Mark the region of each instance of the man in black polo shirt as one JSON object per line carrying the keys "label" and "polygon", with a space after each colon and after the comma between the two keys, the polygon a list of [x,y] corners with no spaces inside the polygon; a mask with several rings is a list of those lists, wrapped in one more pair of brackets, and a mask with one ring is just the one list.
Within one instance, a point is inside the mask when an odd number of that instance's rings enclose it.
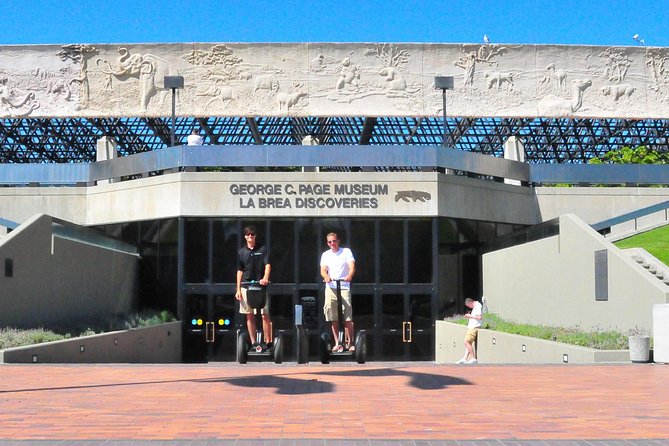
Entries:
{"label": "man in black polo shirt", "polygon": [[[244,228],[244,237],[247,244],[239,250],[238,257],[238,267],[236,279],[237,289],[235,297],[239,302],[240,305],[239,312],[246,315],[247,327],[251,341],[255,344],[256,334],[256,327],[255,316],[247,301],[247,285],[242,286],[242,282],[257,281],[260,285],[265,286],[269,283],[269,279],[271,268],[265,246],[260,246],[256,244],[256,231],[254,226],[248,226]],[[262,318],[264,345],[265,350],[271,345],[272,337],[272,328],[269,313],[269,300],[267,300],[265,306],[261,311]]]}

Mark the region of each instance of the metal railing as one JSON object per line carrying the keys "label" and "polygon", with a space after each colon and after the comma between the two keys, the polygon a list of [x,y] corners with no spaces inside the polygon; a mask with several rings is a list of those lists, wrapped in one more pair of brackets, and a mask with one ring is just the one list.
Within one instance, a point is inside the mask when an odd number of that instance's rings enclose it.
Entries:
{"label": "metal railing", "polygon": [[552,185],[559,184],[584,186],[597,185],[669,185],[669,165],[631,165],[531,164],[438,146],[309,146],[281,145],[206,145],[202,146],[180,146],[147,152],[94,163],[40,164],[0,164],[0,185],[10,186],[45,185],[89,186],[99,181],[129,179],[165,172],[171,172],[192,168],[212,168],[219,167],[247,169],[252,168],[323,168],[336,171],[357,170],[453,172],[498,181],[505,179],[515,180],[524,185]]}
{"label": "metal railing", "polygon": [[638,221],[643,217],[663,211],[664,211],[664,220],[665,222],[669,221],[669,201],[665,201],[660,203],[643,208],[617,216],[591,225],[592,228],[601,233],[604,234],[608,233],[612,227],[618,225],[632,221],[634,221],[633,230],[636,230],[640,228]]}
{"label": "metal railing", "polygon": [[363,170],[381,167],[385,169],[444,171],[448,169],[477,175],[501,178],[509,178],[525,182],[529,180],[529,164],[473,153],[438,147],[376,146],[298,146],[208,145],[204,146],[180,146],[87,164],[0,164],[0,185],[91,185],[98,181],[140,176],[153,172],[177,171],[182,169],[216,167],[247,168],[288,168],[292,167],[359,168]]}
{"label": "metal railing", "polygon": [[627,164],[532,164],[530,168],[530,182],[534,184],[550,185],[555,184],[563,184],[583,186],[604,185],[631,186],[662,185],[669,185],[669,165]]}

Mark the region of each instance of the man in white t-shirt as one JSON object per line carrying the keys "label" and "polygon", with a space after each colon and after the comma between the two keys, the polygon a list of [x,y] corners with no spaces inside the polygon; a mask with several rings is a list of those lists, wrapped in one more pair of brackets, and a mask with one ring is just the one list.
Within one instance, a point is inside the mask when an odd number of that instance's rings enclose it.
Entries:
{"label": "man in white t-shirt", "polygon": [[464,339],[465,355],[461,360],[457,361],[457,364],[477,364],[477,356],[474,348],[474,344],[476,341],[479,329],[482,324],[482,304],[474,299],[466,298],[465,301],[465,306],[471,310],[470,313],[465,314],[464,317],[468,319],[468,330]]}
{"label": "man in white t-shirt", "polygon": [[193,130],[191,134],[187,137],[187,145],[190,146],[199,146],[203,145],[203,139],[201,135],[196,131],[198,130]]}
{"label": "man in white t-shirt", "polygon": [[[320,269],[322,278],[326,284],[325,290],[324,311],[326,321],[331,322],[331,328],[335,344],[333,348],[333,352],[346,350],[355,351],[354,340],[354,325],[352,319],[352,312],[350,288],[350,283],[355,273],[355,260],[350,249],[340,247],[337,233],[331,232],[326,237],[329,249],[322,254],[320,262]],[[335,281],[339,280],[340,284],[344,322],[344,346],[340,345],[338,336],[339,326],[336,291],[337,286]]]}

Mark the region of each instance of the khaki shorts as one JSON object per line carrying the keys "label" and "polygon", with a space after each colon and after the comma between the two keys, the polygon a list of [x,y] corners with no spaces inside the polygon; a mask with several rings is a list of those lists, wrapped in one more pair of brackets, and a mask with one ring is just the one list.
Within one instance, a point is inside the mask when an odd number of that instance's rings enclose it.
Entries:
{"label": "khaki shorts", "polygon": [[475,328],[469,329],[466,334],[464,340],[471,344],[472,344],[476,341],[479,329],[479,326]]}
{"label": "khaki shorts", "polygon": [[[326,321],[338,321],[337,298],[336,291],[328,286],[326,286],[325,291],[324,307],[323,308]],[[344,318],[344,321],[352,321],[352,317],[351,294],[349,289],[341,289],[342,303],[342,310]]]}
{"label": "khaki shorts", "polygon": [[[239,314],[253,314],[253,309],[248,305],[247,296],[247,288],[241,288],[242,300],[239,301]],[[261,309],[261,313],[269,315],[269,299],[267,297],[265,306]]]}

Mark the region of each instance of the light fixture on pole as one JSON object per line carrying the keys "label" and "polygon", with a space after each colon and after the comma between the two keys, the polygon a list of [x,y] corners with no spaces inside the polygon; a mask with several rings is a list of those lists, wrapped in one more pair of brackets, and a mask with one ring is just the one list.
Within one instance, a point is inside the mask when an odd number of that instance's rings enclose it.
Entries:
{"label": "light fixture on pole", "polygon": [[171,147],[175,147],[175,131],[176,119],[175,115],[176,107],[176,90],[184,87],[184,76],[164,76],[164,89],[172,89],[172,96],[171,137]]}
{"label": "light fixture on pole", "polygon": [[442,89],[442,94],[443,124],[443,128],[442,145],[445,146],[446,144],[447,130],[447,125],[446,118],[447,120],[446,103],[446,90],[454,90],[454,76],[436,76],[434,79],[434,83],[435,89]]}

